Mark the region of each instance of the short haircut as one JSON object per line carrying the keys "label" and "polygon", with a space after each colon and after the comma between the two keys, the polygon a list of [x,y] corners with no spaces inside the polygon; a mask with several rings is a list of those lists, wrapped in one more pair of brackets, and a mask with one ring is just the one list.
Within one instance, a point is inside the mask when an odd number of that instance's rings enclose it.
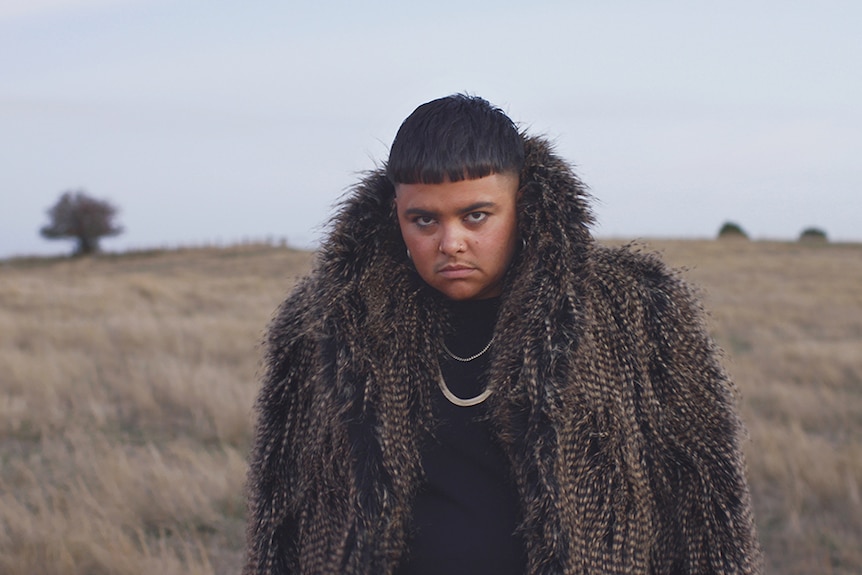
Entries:
{"label": "short haircut", "polygon": [[524,142],[514,123],[502,110],[479,97],[462,94],[455,94],[422,104],[402,123],[393,142],[386,168],[387,177],[394,184],[437,184],[442,182],[481,178],[496,173],[520,173],[524,163]]}

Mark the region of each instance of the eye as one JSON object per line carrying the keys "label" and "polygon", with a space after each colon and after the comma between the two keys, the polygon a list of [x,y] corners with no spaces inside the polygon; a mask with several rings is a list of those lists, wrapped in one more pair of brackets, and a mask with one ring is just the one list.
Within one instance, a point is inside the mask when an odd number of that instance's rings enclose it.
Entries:
{"label": "eye", "polygon": [[413,218],[413,223],[417,225],[418,227],[423,228],[427,227],[433,224],[435,221],[433,217],[425,215],[420,215]]}
{"label": "eye", "polygon": [[489,213],[485,212],[472,212],[467,214],[465,218],[466,222],[472,224],[477,224],[482,222],[487,219]]}

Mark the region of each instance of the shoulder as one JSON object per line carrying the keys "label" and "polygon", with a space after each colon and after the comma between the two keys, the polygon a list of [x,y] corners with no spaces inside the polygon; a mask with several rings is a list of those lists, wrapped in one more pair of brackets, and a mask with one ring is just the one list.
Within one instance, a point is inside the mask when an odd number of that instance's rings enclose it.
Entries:
{"label": "shoulder", "polygon": [[632,243],[620,246],[610,246],[594,245],[591,256],[598,279],[604,279],[610,282],[617,281],[626,281],[649,287],[657,287],[664,284],[679,282],[679,272],[667,266],[658,253],[646,250],[642,245]]}
{"label": "shoulder", "polygon": [[629,244],[624,246],[614,247],[596,246],[592,251],[591,264],[592,278],[601,291],[615,298],[636,298],[643,304],[659,313],[666,313],[682,307],[691,308],[690,313],[699,314],[699,298],[695,288],[682,277],[682,271],[668,266],[656,252],[650,252],[635,244]]}
{"label": "shoulder", "polygon": [[319,279],[316,274],[312,273],[299,281],[275,311],[272,319],[267,329],[266,343],[269,348],[282,348],[289,347],[290,343],[296,339],[315,331],[314,323],[321,315],[319,291]]}
{"label": "shoulder", "polygon": [[656,253],[649,253],[636,246],[628,246],[596,249],[593,261],[593,286],[595,317],[613,322],[626,332],[627,341],[639,340],[652,362],[658,362],[665,365],[682,362],[690,367],[699,364],[719,378],[718,358],[721,354],[710,336],[700,292],[682,277],[682,271],[668,267]]}

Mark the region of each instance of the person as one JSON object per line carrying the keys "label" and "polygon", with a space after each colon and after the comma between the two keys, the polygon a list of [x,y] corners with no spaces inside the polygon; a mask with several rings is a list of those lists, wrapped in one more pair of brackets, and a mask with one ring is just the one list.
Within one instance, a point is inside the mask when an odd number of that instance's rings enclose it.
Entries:
{"label": "person", "polygon": [[311,274],[299,283],[278,310],[267,335],[266,370],[257,404],[258,420],[249,470],[246,575],[346,573],[354,574],[550,574],[554,573],[745,574],[761,572],[761,560],[740,448],[742,426],[734,407],[734,391],[703,324],[701,308],[691,289],[656,257],[631,247],[601,247],[590,235],[592,220],[586,188],[546,140],[522,133],[502,111],[479,97],[457,94],[420,105],[400,126],[384,168],[368,173],[339,208]]}

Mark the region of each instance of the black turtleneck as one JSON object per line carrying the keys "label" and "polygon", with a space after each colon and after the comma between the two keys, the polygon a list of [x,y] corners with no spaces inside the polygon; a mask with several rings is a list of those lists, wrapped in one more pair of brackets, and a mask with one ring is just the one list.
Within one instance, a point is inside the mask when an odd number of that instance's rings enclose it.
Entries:
{"label": "black turtleneck", "polygon": [[[414,504],[412,534],[408,555],[396,575],[468,574],[520,575],[524,573],[526,562],[522,541],[514,535],[519,515],[518,497],[505,456],[493,437],[486,418],[487,402],[470,407],[459,407],[449,402],[438,388],[431,393],[436,424],[434,437],[423,447],[421,455],[426,478]],[[445,340],[446,347],[455,355],[467,358],[482,351],[492,338],[500,299],[493,299],[450,303],[451,329]],[[488,370],[494,344],[489,350],[470,362],[457,361],[444,354],[440,359],[441,371],[449,389],[460,398],[473,398],[486,388]]]}

